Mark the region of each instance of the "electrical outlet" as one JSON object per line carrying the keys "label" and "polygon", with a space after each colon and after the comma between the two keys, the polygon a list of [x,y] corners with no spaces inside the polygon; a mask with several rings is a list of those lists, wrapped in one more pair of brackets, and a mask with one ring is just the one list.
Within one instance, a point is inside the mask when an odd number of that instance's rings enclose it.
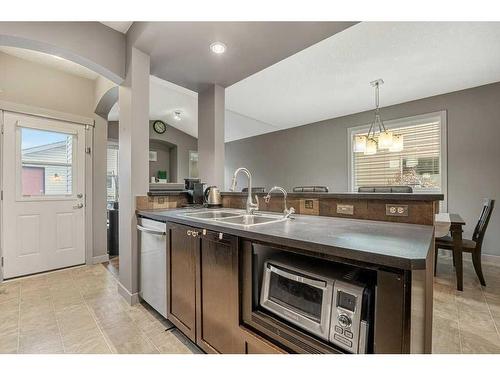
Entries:
{"label": "electrical outlet", "polygon": [[337,213],[340,214],[349,215],[353,215],[354,213],[354,207],[353,205],[341,204],[337,204]]}
{"label": "electrical outlet", "polygon": [[407,217],[408,215],[408,205],[400,205],[386,204],[386,216],[403,216]]}

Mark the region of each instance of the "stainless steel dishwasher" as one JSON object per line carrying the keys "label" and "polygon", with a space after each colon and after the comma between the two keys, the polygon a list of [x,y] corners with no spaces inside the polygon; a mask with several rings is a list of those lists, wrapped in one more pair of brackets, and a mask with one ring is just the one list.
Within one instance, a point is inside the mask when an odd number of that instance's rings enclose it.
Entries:
{"label": "stainless steel dishwasher", "polygon": [[166,296],[167,270],[166,261],[166,223],[144,218],[139,218],[137,227],[138,231],[138,235],[140,256],[140,297],[150,305],[163,316],[167,319]]}

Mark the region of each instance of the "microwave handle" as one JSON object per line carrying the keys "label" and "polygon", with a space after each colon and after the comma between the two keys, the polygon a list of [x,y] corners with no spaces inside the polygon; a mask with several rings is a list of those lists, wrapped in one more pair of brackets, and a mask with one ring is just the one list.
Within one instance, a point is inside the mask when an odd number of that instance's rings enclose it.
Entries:
{"label": "microwave handle", "polygon": [[284,271],[269,264],[268,263],[268,267],[270,271],[279,275],[297,282],[303,283],[319,288],[324,289],[327,287],[327,283],[322,281],[311,279],[303,276],[299,276],[293,273]]}
{"label": "microwave handle", "polygon": [[361,354],[366,354],[367,352],[368,336],[369,325],[367,321],[363,320],[360,323],[359,341],[358,348],[358,353]]}

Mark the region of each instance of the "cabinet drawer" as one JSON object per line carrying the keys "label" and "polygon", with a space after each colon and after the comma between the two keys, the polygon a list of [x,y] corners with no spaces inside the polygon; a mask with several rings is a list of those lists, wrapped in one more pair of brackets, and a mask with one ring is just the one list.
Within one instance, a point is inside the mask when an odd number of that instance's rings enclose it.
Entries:
{"label": "cabinet drawer", "polygon": [[242,335],[244,339],[244,354],[287,354],[287,352],[260,336],[252,332],[245,328],[240,327]]}

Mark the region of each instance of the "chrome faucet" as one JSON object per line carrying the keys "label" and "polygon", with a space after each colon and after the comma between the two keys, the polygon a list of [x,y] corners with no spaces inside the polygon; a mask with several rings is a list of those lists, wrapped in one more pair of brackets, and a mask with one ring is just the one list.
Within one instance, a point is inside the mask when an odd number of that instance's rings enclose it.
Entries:
{"label": "chrome faucet", "polygon": [[257,203],[253,203],[252,194],[252,177],[250,172],[247,168],[240,167],[235,171],[233,175],[231,187],[230,191],[235,191],[237,183],[237,175],[241,172],[245,173],[248,178],[248,195],[246,205],[246,213],[251,216],[255,211],[259,209],[259,202],[256,194],[255,197]]}
{"label": "chrome faucet", "polygon": [[277,190],[283,193],[284,205],[284,216],[285,218],[289,218],[295,213],[295,209],[291,206],[289,210],[287,207],[287,194],[286,190],[281,187],[277,186],[275,186],[269,190],[268,194],[264,198],[266,203],[270,203],[269,202],[271,198],[271,192],[275,190]]}

